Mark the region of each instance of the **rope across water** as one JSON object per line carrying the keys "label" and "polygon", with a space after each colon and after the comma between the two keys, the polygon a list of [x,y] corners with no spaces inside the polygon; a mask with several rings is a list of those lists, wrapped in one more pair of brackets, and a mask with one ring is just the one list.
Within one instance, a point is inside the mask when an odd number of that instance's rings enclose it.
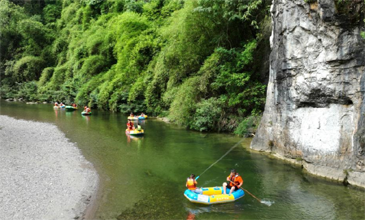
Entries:
{"label": "rope across water", "polygon": [[245,138],[243,138],[232,147],[221,157],[211,165],[198,176],[195,178],[197,179],[202,175],[208,170],[212,167],[222,159],[235,148],[241,143],[242,143]]}

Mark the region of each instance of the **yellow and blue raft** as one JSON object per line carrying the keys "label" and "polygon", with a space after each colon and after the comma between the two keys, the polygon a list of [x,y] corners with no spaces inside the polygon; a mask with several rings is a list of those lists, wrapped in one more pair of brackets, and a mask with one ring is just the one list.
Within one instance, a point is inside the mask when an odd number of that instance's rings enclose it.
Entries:
{"label": "yellow and blue raft", "polygon": [[210,204],[223,203],[232,202],[244,196],[245,192],[241,189],[239,189],[235,191],[231,194],[229,194],[230,190],[231,189],[226,189],[227,194],[223,194],[223,187],[204,187],[194,191],[187,189],[184,193],[184,195],[190,202],[203,204],[210,205]]}
{"label": "yellow and blue raft", "polygon": [[126,129],[126,134],[137,136],[140,136],[144,134],[144,130],[142,129],[140,130],[136,129],[132,130]]}

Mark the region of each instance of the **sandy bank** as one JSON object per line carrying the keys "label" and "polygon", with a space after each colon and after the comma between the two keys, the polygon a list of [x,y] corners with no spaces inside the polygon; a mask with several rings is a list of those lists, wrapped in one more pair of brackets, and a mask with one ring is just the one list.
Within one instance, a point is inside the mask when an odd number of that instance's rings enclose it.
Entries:
{"label": "sandy bank", "polygon": [[0,213],[1,219],[73,219],[82,218],[90,202],[95,195],[98,183],[98,176],[92,165],[82,155],[80,151],[75,144],[68,141],[65,136],[55,125],[44,123],[30,121],[18,120],[5,116],[0,115]]}

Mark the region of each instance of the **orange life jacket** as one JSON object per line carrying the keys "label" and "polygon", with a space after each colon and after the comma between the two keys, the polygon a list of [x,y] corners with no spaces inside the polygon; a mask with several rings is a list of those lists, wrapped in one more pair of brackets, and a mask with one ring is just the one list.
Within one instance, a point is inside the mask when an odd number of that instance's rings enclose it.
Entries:
{"label": "orange life jacket", "polygon": [[186,184],[188,189],[191,190],[195,190],[196,188],[196,181],[193,179],[189,178],[188,177],[187,182]]}
{"label": "orange life jacket", "polygon": [[129,121],[127,124],[127,126],[129,130],[133,130],[133,126],[134,126],[133,122]]}
{"label": "orange life jacket", "polygon": [[241,184],[242,182],[243,184],[243,180],[241,176],[238,175],[240,174],[236,174],[236,175],[231,177],[231,175],[227,177],[230,179],[230,183],[228,184],[232,187],[233,186],[237,186]]}

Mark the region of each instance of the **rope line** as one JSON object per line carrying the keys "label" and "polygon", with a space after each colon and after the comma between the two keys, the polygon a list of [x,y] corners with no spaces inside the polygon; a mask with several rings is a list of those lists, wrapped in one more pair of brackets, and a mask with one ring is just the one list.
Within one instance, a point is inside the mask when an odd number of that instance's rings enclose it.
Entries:
{"label": "rope line", "polygon": [[242,143],[245,138],[243,138],[232,147],[221,157],[211,165],[199,175],[196,179],[197,179],[202,175],[208,170],[212,167],[222,159],[235,148],[241,143]]}

